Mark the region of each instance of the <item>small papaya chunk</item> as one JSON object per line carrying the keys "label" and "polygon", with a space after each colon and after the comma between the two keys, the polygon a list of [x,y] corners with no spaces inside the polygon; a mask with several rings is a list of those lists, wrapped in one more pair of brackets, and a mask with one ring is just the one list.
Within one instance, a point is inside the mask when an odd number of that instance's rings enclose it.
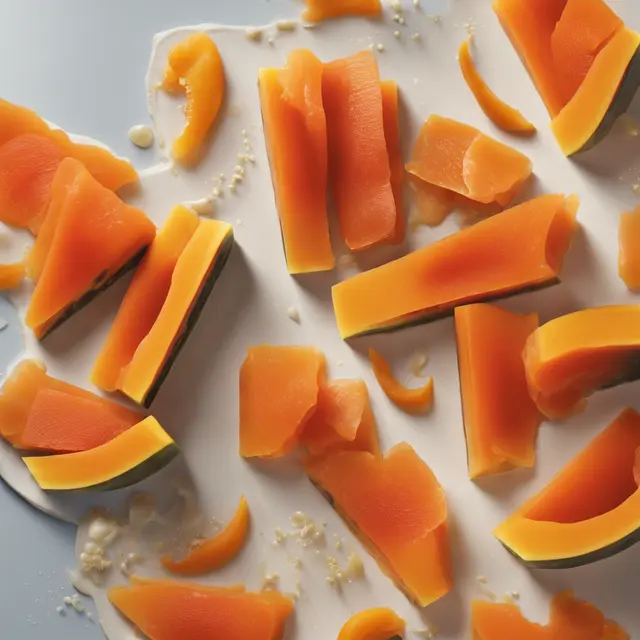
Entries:
{"label": "small papaya chunk", "polygon": [[286,621],[293,609],[293,602],[276,591],[257,593],[248,592],[243,589],[207,586],[170,580],[146,580],[133,578],[131,586],[112,587],[107,593],[110,602],[150,640],[201,640],[218,638],[226,640],[280,640]]}
{"label": "small papaya chunk", "polygon": [[411,161],[406,165],[407,171],[424,181],[454,192],[477,202],[488,204],[495,202],[506,207],[532,173],[532,163],[526,156],[516,150],[485,135],[471,126],[433,114],[423,125],[413,149]]}
{"label": "small papaya chunk", "polygon": [[408,443],[401,443],[390,450],[383,459],[368,452],[344,451],[306,460],[305,468],[311,480],[329,499],[338,512],[372,553],[383,571],[392,578],[408,598],[420,606],[427,606],[449,592],[453,586],[447,519],[447,506],[444,493],[434,474]]}
{"label": "small papaya chunk", "polygon": [[379,455],[380,451],[375,420],[370,404],[368,391],[365,382],[360,379],[352,380],[347,379],[332,381],[320,387],[317,408],[305,425],[301,434],[300,441],[312,455],[318,455],[337,450],[351,450],[368,451],[375,455]]}
{"label": "small papaya chunk", "polygon": [[302,15],[303,20],[311,22],[316,22],[328,19],[351,15],[375,15],[380,13],[382,9],[380,0],[306,0],[306,8]]}
{"label": "small papaya chunk", "polygon": [[245,458],[260,457],[279,457],[292,450],[304,425],[317,408],[319,391],[324,380],[326,364],[325,357],[319,350],[310,347],[261,345],[249,348],[247,356],[240,370],[240,455]]}
{"label": "small papaya chunk", "polygon": [[0,290],[7,290],[17,288],[23,281],[26,275],[26,266],[23,260],[20,262],[0,265]]}
{"label": "small papaya chunk", "polygon": [[478,640],[552,640],[628,640],[629,634],[615,622],[605,619],[604,615],[592,604],[576,599],[571,590],[557,593],[551,601],[550,622],[545,626],[527,620],[515,604],[478,601],[472,602],[472,634]]}
{"label": "small papaya chunk", "polygon": [[359,612],[351,617],[344,625],[339,633],[337,640],[388,640],[396,636],[403,636],[405,629],[405,621],[396,614],[393,610],[386,608],[374,608]]}
{"label": "small papaya chunk", "polygon": [[219,112],[224,98],[226,84],[222,60],[218,48],[212,39],[206,33],[196,33],[188,36],[172,48],[169,53],[167,69],[163,86],[171,93],[178,91],[178,87],[183,87],[187,98],[186,116],[187,124],[182,134],[174,141],[172,149],[173,156],[178,162],[189,163],[196,159],[196,153],[203,143]]}
{"label": "small papaya chunk", "polygon": [[621,213],[619,228],[619,245],[618,266],[619,276],[630,290],[636,290],[640,289],[640,207],[637,207],[634,211]]}
{"label": "small papaya chunk", "polygon": [[416,414],[420,414],[427,411],[432,407],[434,394],[434,387],[433,378],[429,378],[427,384],[420,388],[410,389],[401,384],[393,375],[389,364],[379,353],[370,348],[369,351],[369,358],[373,368],[374,374],[383,391],[393,403],[407,413]]}
{"label": "small papaya chunk", "polygon": [[536,127],[527,120],[520,112],[503,101],[490,89],[478,71],[471,56],[470,47],[470,37],[459,46],[458,59],[463,76],[468,86],[485,115],[498,127],[507,132],[524,136],[530,136],[536,133]]}
{"label": "small papaya chunk", "polygon": [[249,508],[246,498],[242,496],[235,515],[223,530],[214,537],[201,541],[191,549],[183,560],[175,561],[167,556],[161,558],[162,566],[172,573],[183,576],[195,576],[204,574],[224,566],[233,560],[238,554],[244,545],[249,528],[250,518]]}

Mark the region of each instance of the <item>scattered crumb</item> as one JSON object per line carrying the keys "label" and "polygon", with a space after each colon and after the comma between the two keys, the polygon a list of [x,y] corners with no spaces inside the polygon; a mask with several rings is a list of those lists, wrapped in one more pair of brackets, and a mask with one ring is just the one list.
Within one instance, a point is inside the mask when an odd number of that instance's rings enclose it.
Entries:
{"label": "scattered crumb", "polygon": [[485,575],[479,575],[476,577],[476,581],[481,584],[487,584],[488,580]]}
{"label": "scattered crumb", "polygon": [[342,360],[338,360],[336,364],[337,367],[341,367],[345,364],[344,363]]}
{"label": "scattered crumb", "polygon": [[431,640],[438,635],[438,631],[436,627],[431,623],[427,623],[427,626],[422,628],[417,628],[413,630],[414,634],[427,640]]}
{"label": "scattered crumb", "polygon": [[493,601],[499,600],[498,599],[495,593],[489,589],[486,585],[488,581],[485,575],[480,575],[476,577],[479,588],[482,594]]}
{"label": "scattered crumb", "polygon": [[294,20],[281,20],[276,23],[276,29],[281,32],[292,32],[296,30],[298,23]]}
{"label": "scattered crumb", "polygon": [[396,39],[400,39],[401,38],[401,34],[400,31],[395,30],[393,34]]}
{"label": "scattered crumb", "polygon": [[261,29],[251,28],[246,28],[245,34],[248,40],[255,41],[259,41],[262,39],[263,33]]}
{"label": "scattered crumb", "polygon": [[428,14],[427,18],[436,24],[440,24],[443,20],[443,16],[440,14]]}
{"label": "scattered crumb", "polygon": [[274,46],[275,42],[275,41],[274,37],[270,36],[269,36],[267,40],[268,45],[270,46]]}
{"label": "scattered crumb", "polygon": [[269,590],[273,590],[277,589],[280,579],[280,575],[276,573],[266,573],[262,582],[261,591]]}
{"label": "scattered crumb", "polygon": [[241,219],[237,219],[236,221],[236,225],[239,227],[244,227],[244,223]]}
{"label": "scattered crumb", "polygon": [[128,136],[130,140],[135,146],[143,149],[147,149],[153,145],[155,136],[152,128],[147,125],[136,125],[131,127],[128,133]]}
{"label": "scattered crumb", "polygon": [[300,511],[296,511],[291,517],[290,515],[290,520],[293,526],[297,528],[302,528],[311,521],[309,517],[305,513]]}
{"label": "scattered crumb", "polygon": [[417,41],[421,40],[421,34],[418,32],[414,32],[413,34],[412,32],[411,38],[413,41]]}
{"label": "scattered crumb", "polygon": [[303,567],[303,563],[301,558],[294,558],[293,561],[293,565],[296,570],[301,570]]}
{"label": "scattered crumb", "polygon": [[85,607],[83,602],[81,598],[78,594],[74,594],[71,596],[67,596],[63,598],[63,603],[68,607],[73,608],[76,612],[81,614],[85,611]]}
{"label": "scattered crumb", "polygon": [[404,25],[405,23],[405,18],[400,14],[398,13],[393,16],[393,21],[401,25]]}
{"label": "scattered crumb", "polygon": [[289,319],[298,324],[300,324],[301,319],[300,318],[300,314],[298,309],[294,307],[289,307],[287,310],[287,314],[289,318]]}
{"label": "scattered crumb", "polygon": [[640,194],[640,183],[635,183],[632,186],[633,193],[637,195]]}
{"label": "scattered crumb", "polygon": [[347,566],[345,572],[346,576],[349,581],[363,578],[365,574],[364,566],[360,557],[357,553],[353,552],[349,556],[347,562]]}
{"label": "scattered crumb", "polygon": [[337,551],[341,551],[343,548],[343,543],[341,539],[337,539],[334,546]]}
{"label": "scattered crumb", "polygon": [[66,612],[63,606],[58,606],[57,608],[56,606],[56,612],[59,613],[57,614],[62,616],[66,615]]}
{"label": "scattered crumb", "polygon": [[638,137],[640,134],[640,129],[637,124],[633,117],[628,114],[623,114],[622,119],[623,123],[626,134],[631,137]]}
{"label": "scattered crumb", "polygon": [[380,43],[379,42],[376,46],[376,50],[379,52],[384,52],[385,50],[386,49],[384,44]]}
{"label": "scattered crumb", "polygon": [[425,352],[416,353],[412,359],[410,367],[413,375],[417,377],[424,377],[424,369],[428,363],[428,356]]}
{"label": "scattered crumb", "polygon": [[400,13],[404,10],[403,7],[401,0],[389,0],[389,6],[395,11]]}
{"label": "scattered crumb", "polygon": [[475,33],[476,29],[476,25],[473,19],[469,19],[463,25],[469,36],[473,36]]}
{"label": "scattered crumb", "polygon": [[215,208],[212,195],[212,197],[208,198],[204,198],[190,203],[190,207],[194,212],[200,216],[209,216],[213,215]]}
{"label": "scattered crumb", "polygon": [[225,190],[218,186],[213,188],[212,195],[214,199],[220,198],[224,196],[224,191]]}
{"label": "scattered crumb", "polygon": [[[502,597],[502,601],[511,604],[517,604],[517,602],[518,598],[513,595],[518,593],[516,592],[505,592]],[[519,593],[518,596],[519,598]]]}
{"label": "scattered crumb", "polygon": [[419,9],[421,8],[420,1],[421,0],[413,0],[413,4],[414,8]]}
{"label": "scattered crumb", "polygon": [[338,257],[337,261],[338,267],[342,268],[346,268],[355,267],[357,264],[352,254],[345,254]]}

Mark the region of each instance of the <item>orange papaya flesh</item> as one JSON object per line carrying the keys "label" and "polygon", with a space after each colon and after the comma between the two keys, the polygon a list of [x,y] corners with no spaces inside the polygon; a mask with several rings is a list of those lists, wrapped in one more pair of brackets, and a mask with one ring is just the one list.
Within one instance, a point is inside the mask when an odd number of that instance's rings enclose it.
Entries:
{"label": "orange papaya flesh", "polygon": [[167,556],[161,558],[162,566],[173,574],[184,576],[194,576],[201,575],[222,567],[226,565],[236,557],[243,547],[249,530],[250,516],[248,504],[244,496],[242,495],[236,514],[223,530],[214,537],[204,540],[199,540],[197,544],[193,546],[183,560],[175,561]]}
{"label": "orange papaya flesh", "polygon": [[114,587],[108,590],[108,598],[114,607],[151,640],[203,640],[211,638],[223,638],[227,640],[280,640],[286,620],[293,610],[293,605],[290,600],[276,592],[253,593],[231,588],[205,586],[169,580],[153,581],[135,581],[130,587]]}
{"label": "orange papaya flesh", "polygon": [[568,156],[592,148],[609,133],[619,116],[626,112],[637,90],[638,84],[637,78],[640,66],[640,34],[624,27],[615,34],[603,48],[595,59],[585,79],[572,99],[552,121],[551,128],[563,152]]}
{"label": "orange papaya flesh", "polygon": [[588,396],[600,389],[612,387],[639,378],[640,332],[637,325],[640,320],[640,305],[620,305],[587,309],[557,318],[547,323],[534,332],[527,341],[523,354],[530,395],[542,413],[551,419],[561,419],[583,410]]}
{"label": "orange papaya flesh", "polygon": [[[96,180],[106,188],[114,191],[127,184],[135,182],[138,178],[136,171],[130,163],[115,156],[110,152],[98,146],[74,143],[64,131],[57,129],[52,129],[36,112],[0,99],[0,147],[15,138],[27,134],[31,134],[46,138],[57,145],[63,157],[72,157],[83,163]],[[13,156],[16,161],[22,161],[29,148],[25,146],[20,152],[14,148]],[[21,178],[25,179],[25,174],[21,174]]]}
{"label": "orange papaya flesh", "polygon": [[319,390],[325,379],[326,362],[323,353],[311,347],[262,345],[249,348],[247,356],[240,370],[240,455],[245,458],[258,457],[280,457],[293,449],[306,422],[317,409]]}
{"label": "orange papaya flesh", "polygon": [[501,213],[406,256],[334,285],[332,292],[334,308],[340,333],[346,339],[359,335],[389,331],[434,320],[452,314],[455,307],[474,302],[491,300],[557,283],[563,260],[576,229],[577,196],[566,198],[561,195],[545,195]]}
{"label": "orange papaya flesh", "polygon": [[526,565],[550,568],[569,568],[597,561],[626,549],[638,540],[640,493],[635,477],[637,452],[640,447],[640,415],[632,409],[626,409],[580,453],[566,465],[544,489],[527,501],[495,529],[494,533],[501,543]]}
{"label": "orange papaya flesh", "polygon": [[306,8],[302,15],[303,20],[311,22],[316,22],[339,17],[354,15],[376,15],[382,12],[382,8],[380,0],[305,0]]}
{"label": "orange papaya flesh", "polygon": [[206,33],[196,33],[188,36],[172,48],[169,53],[165,83],[170,93],[176,93],[178,85],[183,88],[187,98],[186,115],[187,123],[183,132],[173,143],[172,154],[177,161],[188,164],[197,160],[202,145],[218,115],[224,99],[226,83],[222,59],[214,41]]}
{"label": "orange papaya flesh", "polygon": [[222,221],[201,219],[198,225],[175,264],[168,293],[160,311],[150,330],[140,343],[131,360],[121,374],[117,388],[144,408],[150,406],[194,327],[226,264],[234,243],[232,226]]}
{"label": "orange papaya flesh", "polygon": [[53,453],[71,453],[89,450],[108,442],[142,420],[142,416],[129,417],[113,411],[113,403],[85,398],[52,389],[42,388],[38,392],[28,414],[26,425],[18,443],[21,449],[41,450]]}
{"label": "orange papaya flesh", "polygon": [[390,450],[383,459],[366,452],[339,452],[308,460],[305,467],[310,479],[328,498],[332,504],[374,556],[383,571],[389,575],[411,600],[420,606],[425,606],[444,596],[453,586],[447,524],[447,506],[443,490],[431,470],[418,456],[410,445],[401,443]]}
{"label": "orange papaya flesh", "polygon": [[630,290],[635,290],[640,289],[640,207],[637,207],[635,210],[621,214],[619,226],[619,244],[618,267],[619,276]]}
{"label": "orange papaya flesh", "polygon": [[624,640],[630,637],[621,627],[614,622],[605,619],[604,615],[592,604],[578,600],[570,590],[555,594],[550,607],[550,622],[545,626],[527,621],[517,606],[513,604],[478,601],[472,602],[472,632],[477,640],[510,640],[516,638],[523,640]]}
{"label": "orange papaya flesh", "polygon": [[455,312],[455,323],[463,414],[469,473],[470,478],[499,473],[520,467],[532,467],[535,462],[535,444],[540,421],[539,411],[529,395],[522,354],[527,338],[539,327],[537,314],[519,315],[489,304],[476,304],[457,308]]}
{"label": "orange papaya flesh", "polygon": [[132,360],[143,339],[149,334],[161,311],[171,286],[172,278],[179,258],[198,227],[198,215],[181,205],[173,209],[164,225],[158,233],[135,273],[104,345],[94,365],[91,376],[92,383],[106,391],[114,391],[118,389],[123,372]]}
{"label": "orange papaya flesh", "polygon": [[26,315],[26,323],[40,339],[44,337],[138,262],[155,235],[155,227],[142,211],[125,204],[112,192],[101,186],[77,160],[65,158],[57,171],[68,177],[65,201],[61,207],[46,258]]}
{"label": "orange papaya flesh", "polygon": [[532,173],[532,163],[528,158],[516,150],[485,135],[471,126],[433,114],[423,125],[413,149],[411,161],[405,166],[409,172],[428,183],[450,190],[472,200],[485,204],[496,202],[504,207],[509,203]]}
{"label": "orange papaya flesh", "polygon": [[[0,435],[15,446],[21,448],[26,448],[23,437],[27,424],[31,423],[31,438],[38,449],[55,450],[56,442],[66,440],[66,446],[79,446],[82,450],[82,445],[73,444],[74,439],[100,438],[97,431],[103,424],[108,429],[114,429],[114,425],[123,425],[130,426],[142,420],[143,416],[137,412],[100,397],[84,389],[47,375],[44,365],[36,361],[27,359],[20,362],[14,369],[3,384],[0,396]],[[77,431],[65,428],[64,433],[55,413],[62,408]],[[73,417],[73,401],[78,399],[78,409],[83,415],[77,419]],[[38,403],[43,410],[32,415],[33,409]],[[43,391],[54,392],[59,395],[40,396]],[[90,420],[85,428],[82,421],[86,419]],[[94,410],[95,417],[91,417],[89,408]],[[97,430],[93,433],[89,433],[89,428]]]}
{"label": "orange papaya flesh", "polygon": [[551,36],[551,49],[557,80],[557,85],[565,105],[572,99],[584,81],[595,59],[601,50],[624,25],[623,21],[615,14],[603,0],[567,0],[563,12]]}
{"label": "orange papaya flesh", "polygon": [[23,281],[26,275],[26,266],[24,262],[16,262],[18,263],[0,264],[0,290],[7,290],[17,288]]}
{"label": "orange papaya flesh", "polygon": [[339,450],[347,450],[368,451],[377,456],[380,452],[375,419],[372,412],[367,387],[362,379],[335,380],[320,386],[319,390],[316,410],[306,422],[300,436],[300,443],[307,448],[311,455],[318,455]]}
{"label": "orange papaya flesh", "polygon": [[532,124],[518,111],[501,100],[488,86],[476,68],[471,56],[470,47],[471,38],[467,38],[460,46],[458,52],[458,59],[463,76],[468,86],[485,115],[499,128],[507,132],[524,136],[530,136],[536,133],[536,127]]}
{"label": "orange papaya flesh", "polygon": [[382,93],[376,59],[371,51],[363,51],[352,56],[325,64],[322,82],[323,98],[327,121],[329,164],[329,181],[335,199],[341,233],[348,247],[355,252],[391,240],[396,233],[397,213],[391,179],[391,171],[384,126]]}
{"label": "orange papaya flesh", "polygon": [[385,394],[393,403],[404,411],[411,414],[420,414],[429,410],[433,406],[434,388],[433,377],[429,379],[424,387],[410,389],[401,384],[393,375],[389,363],[377,352],[370,347],[369,352],[369,359],[372,365],[375,376]]}
{"label": "orange papaya flesh", "polygon": [[58,166],[64,157],[60,147],[53,141],[43,136],[32,134],[23,134],[13,138],[0,147],[0,219],[10,226],[30,229],[33,233],[37,234],[46,215],[51,195],[51,186]]}
{"label": "orange papaya flesh", "polygon": [[396,614],[393,610],[386,608],[374,608],[362,611],[354,615],[344,624],[339,633],[337,640],[388,640],[395,637],[403,637],[405,629],[405,621]]}
{"label": "orange papaya flesh", "polygon": [[259,73],[259,88],[262,114],[271,172],[288,270],[293,274],[330,270],[336,266],[330,240],[326,196],[327,174],[327,129],[322,97],[323,63],[308,50],[297,50],[290,53],[285,69],[261,69]]}
{"label": "orange papaya flesh", "polygon": [[405,173],[401,142],[399,115],[399,101],[398,86],[395,81],[386,80],[381,82],[383,114],[383,124],[391,174],[391,183],[396,209],[396,225],[395,232],[391,240],[392,244],[399,244],[404,241],[405,233],[404,202],[403,193]]}

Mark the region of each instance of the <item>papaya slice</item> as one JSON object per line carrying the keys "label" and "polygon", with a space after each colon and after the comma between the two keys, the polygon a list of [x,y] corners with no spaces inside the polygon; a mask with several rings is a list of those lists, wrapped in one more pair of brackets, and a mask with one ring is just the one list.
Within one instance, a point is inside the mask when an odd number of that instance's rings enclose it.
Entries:
{"label": "papaya slice", "polygon": [[393,610],[386,608],[374,608],[359,612],[351,617],[345,624],[340,631],[337,640],[388,640],[395,637],[402,637],[405,630],[405,621],[396,614]]}
{"label": "papaya slice", "polygon": [[186,93],[187,100],[186,115],[187,123],[183,132],[174,142],[172,148],[173,157],[179,162],[190,163],[197,160],[199,150],[217,117],[223,102],[226,84],[225,75],[221,56],[215,42],[206,33],[196,33],[188,36],[170,50],[163,88],[172,93],[182,90]]}
{"label": "papaya slice", "polygon": [[102,445],[86,451],[55,455],[23,458],[24,462],[41,489],[48,491],[111,491],[127,487],[137,483],[155,473],[168,464],[179,452],[177,445],[153,417],[149,417]]}
{"label": "papaya slice", "polygon": [[391,240],[396,231],[397,214],[392,185],[390,164],[385,135],[382,93],[376,59],[371,51],[363,51],[349,57],[325,64],[322,82],[322,93],[327,122],[329,162],[329,181],[335,199],[341,233],[348,247],[355,252]]}
{"label": "papaya slice", "polygon": [[18,448],[31,448],[24,440],[28,424],[29,430],[26,437],[35,449],[51,451],[80,451],[95,445],[98,440],[105,442],[112,438],[116,431],[125,429],[141,421],[144,415],[96,395],[91,392],[48,375],[44,364],[38,361],[27,359],[19,363],[4,382],[0,396],[0,436]]}
{"label": "papaya slice", "polygon": [[51,195],[51,186],[58,167],[64,157],[62,149],[56,142],[46,137],[34,134],[23,134],[13,138],[0,147],[0,214],[2,222],[14,227],[27,227],[36,235],[46,215]]}
{"label": "papaya slice", "polygon": [[506,548],[524,563],[531,566],[551,568],[566,568],[584,565],[609,557],[635,544],[640,538],[640,490],[634,476],[638,451],[640,447],[640,415],[632,409],[626,409],[614,422],[588,444],[586,448],[564,467],[545,488],[526,502],[495,529],[494,534]]}
{"label": "papaya slice", "polygon": [[539,326],[537,314],[519,315],[489,304],[477,304],[456,308],[455,323],[464,424],[470,479],[523,467],[532,467],[535,462],[535,445],[540,419],[536,405],[529,396],[526,377],[521,355],[527,339]]}
{"label": "papaya slice", "polygon": [[365,382],[359,379],[334,380],[319,387],[316,410],[305,423],[299,440],[313,456],[340,450],[368,451],[374,455],[380,455],[380,450],[375,419],[371,408],[368,391]]}
{"label": "papaya slice", "polygon": [[175,264],[168,293],[160,311],[147,335],[141,341],[128,365],[121,375],[119,389],[137,403],[145,407],[150,406],[199,318],[205,304],[208,299],[226,264],[234,243],[232,226],[219,220],[200,220],[198,226]]}
{"label": "papaya slice", "polygon": [[142,341],[148,335],[159,316],[169,292],[177,262],[199,225],[198,216],[192,211],[180,205],[172,210],[166,222],[157,235],[136,271],[105,343],[94,365],[90,380],[97,386],[106,391],[114,391],[118,389],[125,369],[129,365]]}
{"label": "papaya slice", "polygon": [[453,586],[447,522],[447,507],[444,492],[431,470],[420,458],[409,444],[402,443],[390,449],[384,458],[379,458],[368,452],[339,452],[307,461],[305,467],[311,480],[327,497],[354,532],[371,551],[383,571],[392,578],[408,598],[420,606],[425,606],[444,596]]}
{"label": "papaya slice", "polygon": [[240,455],[245,458],[260,457],[280,457],[293,449],[306,422],[316,410],[320,388],[325,381],[326,361],[324,355],[319,350],[310,347],[261,345],[249,348],[247,356],[240,369]]}
{"label": "papaya slice", "polygon": [[46,213],[51,182],[59,164],[66,157],[72,157],[83,163],[94,178],[107,189],[114,191],[137,180],[137,173],[130,163],[115,156],[110,152],[98,146],[73,143],[64,131],[51,129],[47,123],[33,111],[0,99],[0,193],[0,221],[13,226],[30,228],[36,235]]}
{"label": "papaya slice", "polygon": [[404,216],[404,200],[403,193],[405,173],[401,142],[399,114],[399,97],[398,86],[395,81],[387,80],[381,82],[383,114],[383,123],[391,174],[391,183],[396,209],[396,224],[395,233],[391,241],[394,245],[404,242],[406,224]]}
{"label": "papaya slice", "polygon": [[562,419],[583,410],[586,405],[587,397],[597,390],[611,387],[640,378],[639,354],[640,350],[640,305],[621,305],[587,309],[557,318],[543,325],[528,338],[523,354],[529,392],[542,413],[550,419]]}
{"label": "papaya slice", "polygon": [[640,207],[637,207],[635,210],[621,214],[619,228],[619,245],[618,268],[619,276],[630,290],[636,290],[640,289]]}
{"label": "papaya slice", "polygon": [[423,125],[413,149],[411,161],[406,166],[407,171],[428,183],[452,191],[477,202],[487,204],[495,202],[504,207],[509,203],[532,173],[532,163],[528,158],[516,150],[489,137],[469,125],[433,114]]}
{"label": "papaya slice", "polygon": [[44,388],[39,390],[31,406],[25,427],[20,437],[19,445],[21,449],[42,450],[52,453],[71,453],[89,450],[106,443],[119,435],[141,420],[143,416],[135,415],[135,419],[113,409],[113,403],[107,401],[97,402],[93,399],[81,397],[53,389]]}
{"label": "papaya slice", "polygon": [[19,287],[23,281],[26,275],[26,266],[24,261],[15,263],[0,265],[0,290],[7,290]]}
{"label": "papaya slice", "polygon": [[477,640],[510,640],[514,638],[521,640],[553,640],[557,639],[594,640],[627,640],[630,636],[616,623],[605,619],[604,615],[592,604],[576,599],[572,591],[564,591],[555,595],[551,603],[550,623],[546,626],[527,621],[515,604],[478,601],[472,601],[472,632]]}
{"label": "papaya slice", "polygon": [[327,172],[327,128],[322,96],[323,63],[308,50],[295,50],[289,56],[284,69],[260,69],[259,84],[261,107],[270,166],[288,270],[292,275],[334,269],[335,262],[330,240],[326,198]]}
{"label": "papaya slice", "polygon": [[420,414],[429,410],[433,406],[434,389],[433,378],[429,378],[427,384],[420,388],[410,389],[401,384],[393,375],[390,366],[381,354],[370,348],[369,353],[369,359],[372,365],[375,376],[385,394],[393,403],[404,411],[411,414]]}
{"label": "papaya slice", "polygon": [[59,213],[42,272],[38,281],[26,314],[26,323],[40,340],[81,308],[138,262],[155,235],[155,227],[142,211],[125,204],[112,192],[101,186],[78,160],[66,158],[57,170],[70,179],[66,185],[67,195]]}
{"label": "papaya slice", "polygon": [[551,36],[551,50],[557,76],[557,86],[563,94],[563,100],[565,105],[571,100],[584,81],[597,55],[611,38],[624,26],[623,22],[603,0],[566,0],[564,10]]}
{"label": "papaya slice", "polygon": [[577,226],[575,219],[579,202],[576,196],[545,195],[508,210],[401,258],[334,285],[332,292],[335,313],[341,336],[345,339],[360,335],[389,331],[434,320],[452,314],[456,306],[493,299],[556,284],[563,260]]}
{"label": "papaya slice", "polygon": [[167,556],[161,558],[162,566],[172,573],[183,576],[195,576],[204,574],[225,566],[236,557],[244,545],[249,529],[250,516],[248,504],[243,495],[234,517],[222,531],[214,537],[209,539],[200,541],[191,549],[183,560],[175,561]]}
{"label": "papaya slice", "polygon": [[380,0],[305,0],[306,8],[302,15],[303,20],[311,22],[317,22],[332,18],[354,15],[376,15],[380,13],[382,9]]}
{"label": "papaya slice", "polygon": [[504,102],[490,89],[476,68],[471,55],[470,46],[471,38],[467,38],[460,46],[458,52],[458,58],[463,77],[483,112],[496,126],[504,131],[517,135],[530,136],[536,133],[536,127],[525,118],[522,113]]}
{"label": "papaya slice", "polygon": [[640,64],[640,36],[627,28],[603,0],[542,0],[534,4],[511,0],[494,0],[493,7],[512,44],[520,56],[552,118],[552,130],[565,155],[569,156],[592,147],[606,136],[619,116],[627,110],[638,87],[636,67]]}
{"label": "papaya slice", "polygon": [[254,593],[234,588],[214,587],[168,580],[144,580],[134,579],[131,586],[110,587],[107,594],[110,602],[150,640],[201,640],[217,638],[228,640],[280,640],[286,621],[293,609],[293,602],[276,591]]}

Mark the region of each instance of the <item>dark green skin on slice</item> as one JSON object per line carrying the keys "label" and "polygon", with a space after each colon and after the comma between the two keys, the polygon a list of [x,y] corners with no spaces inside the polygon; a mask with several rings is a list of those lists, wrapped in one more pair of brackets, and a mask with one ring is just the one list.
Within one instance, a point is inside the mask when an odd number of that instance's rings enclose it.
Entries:
{"label": "dark green skin on slice", "polygon": [[538,291],[544,289],[557,285],[561,282],[559,278],[553,278],[553,279],[534,285],[522,287],[514,290],[487,296],[478,296],[464,301],[463,303],[437,308],[424,314],[404,320],[400,320],[395,323],[374,328],[350,336],[346,339],[349,339],[383,333],[391,333],[404,329],[433,322],[453,315],[457,306],[465,306],[471,304],[485,302],[490,302],[507,298],[516,295]]}
{"label": "dark green skin on slice", "polygon": [[[181,452],[176,443],[172,443],[152,455],[143,462],[128,471],[105,482],[74,490],[73,492],[103,492],[112,491],[128,487],[138,483],[159,471],[175,458]],[[63,493],[70,493],[68,490]],[[56,490],[50,490],[52,493]]]}
{"label": "dark green skin on slice", "polygon": [[626,112],[631,104],[635,96],[640,85],[640,46],[632,58],[623,76],[617,91],[605,116],[595,131],[582,147],[572,155],[576,155],[591,149],[604,139],[610,132],[618,118]]}
{"label": "dark green skin on slice", "polygon": [[515,550],[503,543],[503,546],[524,565],[530,568],[547,569],[565,569],[574,568],[603,560],[613,556],[631,547],[640,541],[640,517],[639,524],[637,529],[630,534],[611,544],[583,555],[535,561],[527,561],[520,557]]}
{"label": "dark green skin on slice", "polygon": [[162,366],[155,377],[141,403],[142,407],[149,408],[156,396],[186,341],[194,328],[210,295],[226,264],[234,244],[234,236],[232,230],[230,229],[221,246],[215,259],[212,264],[190,309],[183,321],[177,338],[170,351],[166,356]]}
{"label": "dark green skin on slice", "polygon": [[79,298],[63,309],[46,323],[43,328],[43,332],[37,339],[42,340],[57,328],[92,301],[96,297],[112,285],[129,271],[136,267],[142,259],[147,249],[147,245],[115,272],[111,277],[106,271],[92,282],[92,287]]}

